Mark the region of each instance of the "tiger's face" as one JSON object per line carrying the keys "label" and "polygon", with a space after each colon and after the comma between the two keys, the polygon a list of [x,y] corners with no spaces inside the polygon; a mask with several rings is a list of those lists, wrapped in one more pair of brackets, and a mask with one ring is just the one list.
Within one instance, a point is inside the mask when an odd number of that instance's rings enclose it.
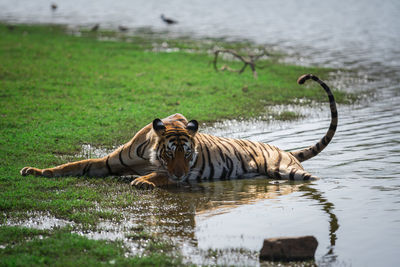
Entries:
{"label": "tiger's face", "polygon": [[197,154],[195,148],[195,144],[194,137],[198,129],[198,124],[196,120],[193,120],[187,123],[187,125],[180,121],[176,121],[164,124],[160,119],[155,119],[153,122],[153,129],[156,133],[158,137],[158,142],[155,148],[155,156],[160,165],[165,169],[172,180],[178,181],[182,181],[186,179],[190,169],[196,158]]}

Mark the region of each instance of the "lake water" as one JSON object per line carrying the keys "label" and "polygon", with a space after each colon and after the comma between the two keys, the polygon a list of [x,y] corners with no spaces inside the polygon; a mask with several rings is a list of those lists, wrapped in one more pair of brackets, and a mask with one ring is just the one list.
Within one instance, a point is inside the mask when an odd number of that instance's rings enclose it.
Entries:
{"label": "lake water", "polygon": [[[201,37],[223,37],[229,39],[245,39],[282,50],[288,54],[286,61],[297,64],[329,66],[356,70],[356,74],[330,80],[335,87],[349,91],[374,91],[373,97],[352,106],[339,105],[339,126],[336,136],[324,152],[304,163],[305,168],[322,179],[306,184],[281,183],[273,184],[261,178],[244,180],[208,182],[177,190],[159,190],[157,198],[143,202],[147,209],[158,201],[165,207],[157,211],[157,219],[140,207],[131,213],[144,215],[138,219],[149,224],[151,229],[172,237],[180,244],[186,260],[196,263],[248,265],[259,265],[257,254],[264,238],[282,236],[315,235],[319,242],[316,257],[318,265],[349,266],[399,266],[400,236],[400,7],[400,1],[310,0],[270,0],[192,1],[174,0],[166,1],[136,0],[56,1],[0,0],[0,20],[12,22],[37,23],[60,23],[75,26],[91,26],[99,22],[101,27],[115,29],[120,25],[135,29],[144,28],[165,34]],[[325,132],[329,124],[329,113],[327,107],[300,108],[307,118],[292,122],[245,122],[227,121],[202,130],[216,135],[241,138],[271,143],[285,149],[294,149],[315,143]],[[161,13],[178,20],[178,25],[165,26],[159,18]],[[57,2],[58,8],[54,13],[50,9],[51,2]]]}

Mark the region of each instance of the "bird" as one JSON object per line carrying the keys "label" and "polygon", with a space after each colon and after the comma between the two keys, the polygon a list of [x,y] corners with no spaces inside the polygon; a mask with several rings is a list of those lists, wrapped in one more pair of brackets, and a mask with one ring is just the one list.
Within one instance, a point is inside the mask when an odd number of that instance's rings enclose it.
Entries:
{"label": "bird", "polygon": [[129,29],[127,27],[120,25],[118,27],[119,31],[124,32],[125,32]]}
{"label": "bird", "polygon": [[169,25],[175,24],[179,23],[177,21],[170,18],[166,18],[163,13],[162,15],[161,13],[161,16],[160,16],[163,21]]}
{"label": "bird", "polygon": [[54,3],[52,3],[51,6],[52,11],[55,11],[56,10],[58,6]]}
{"label": "bird", "polygon": [[96,32],[99,28],[99,24],[98,23],[94,25],[91,29],[92,32]]}

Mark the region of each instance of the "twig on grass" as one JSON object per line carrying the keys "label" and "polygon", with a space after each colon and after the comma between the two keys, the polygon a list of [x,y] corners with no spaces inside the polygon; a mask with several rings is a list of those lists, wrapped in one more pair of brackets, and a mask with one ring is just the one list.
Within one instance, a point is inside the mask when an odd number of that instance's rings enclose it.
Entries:
{"label": "twig on grass", "polygon": [[[269,56],[269,54],[267,51],[263,50],[261,54],[255,55],[250,54],[246,57],[239,54],[234,50],[228,49],[219,49],[214,52],[214,58],[213,63],[215,71],[224,71],[226,70],[232,72],[236,72],[239,74],[243,73],[247,66],[250,66],[254,77],[256,80],[258,76],[256,70],[256,61],[262,57],[265,56]],[[220,53],[228,53],[232,55],[244,63],[243,67],[241,69],[237,70],[230,68],[227,64],[223,65],[219,70],[217,66],[218,57]]]}

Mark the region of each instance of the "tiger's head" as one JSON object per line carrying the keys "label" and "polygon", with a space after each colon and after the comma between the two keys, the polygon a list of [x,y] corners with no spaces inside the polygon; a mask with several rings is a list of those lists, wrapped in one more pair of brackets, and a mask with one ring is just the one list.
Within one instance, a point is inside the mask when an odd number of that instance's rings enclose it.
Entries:
{"label": "tiger's head", "polygon": [[177,181],[182,181],[186,179],[190,169],[194,162],[197,156],[194,137],[198,130],[198,122],[194,120],[189,121],[187,124],[181,120],[163,123],[160,119],[155,119],[153,122],[153,129],[158,138],[155,146],[152,161],[167,171],[170,179]]}

